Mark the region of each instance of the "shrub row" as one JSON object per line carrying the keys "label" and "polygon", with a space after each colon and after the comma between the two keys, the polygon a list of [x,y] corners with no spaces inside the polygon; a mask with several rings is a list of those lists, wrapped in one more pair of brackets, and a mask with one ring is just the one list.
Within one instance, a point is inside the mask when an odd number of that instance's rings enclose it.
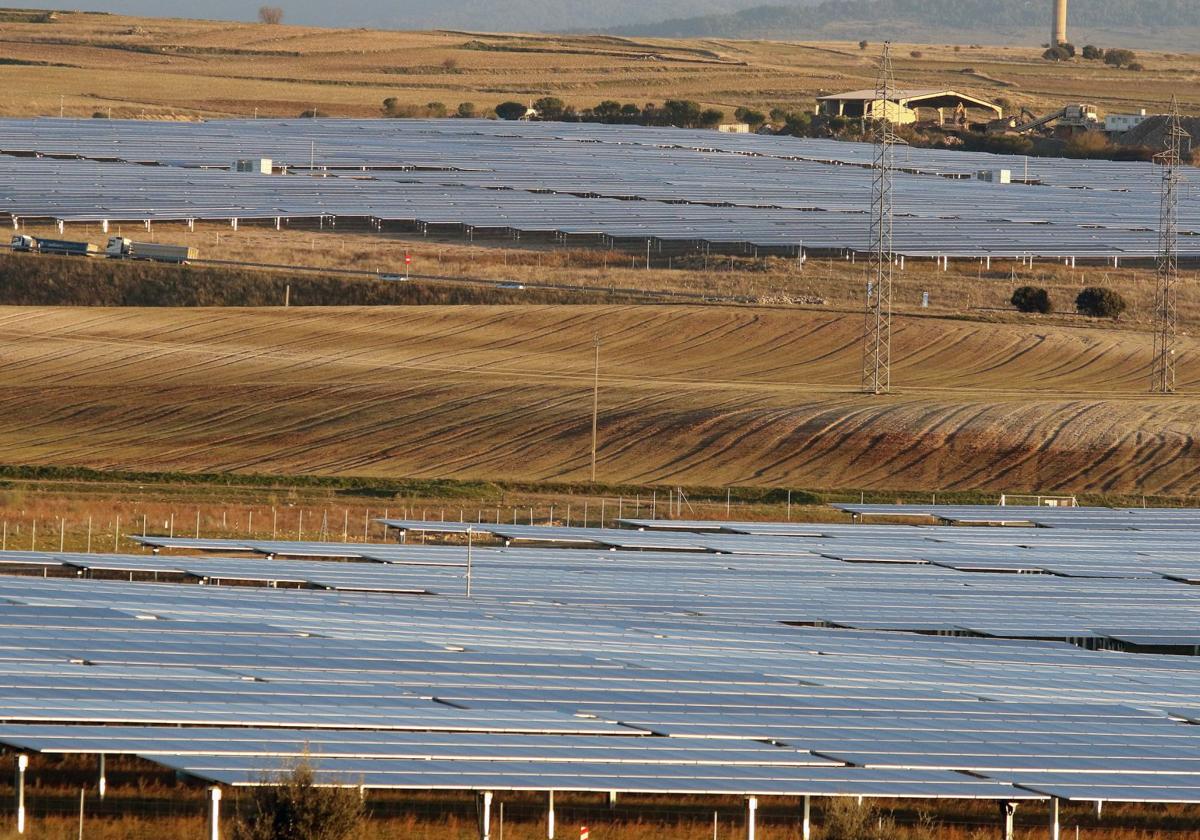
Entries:
{"label": "shrub row", "polygon": [[[1077,296],[1075,302],[1076,311],[1085,316],[1101,318],[1117,318],[1126,310],[1126,302],[1119,293],[1111,289],[1099,287],[1089,287],[1082,290]],[[1021,312],[1047,314],[1053,311],[1053,305],[1048,292],[1044,287],[1022,286],[1013,291],[1010,303]]]}

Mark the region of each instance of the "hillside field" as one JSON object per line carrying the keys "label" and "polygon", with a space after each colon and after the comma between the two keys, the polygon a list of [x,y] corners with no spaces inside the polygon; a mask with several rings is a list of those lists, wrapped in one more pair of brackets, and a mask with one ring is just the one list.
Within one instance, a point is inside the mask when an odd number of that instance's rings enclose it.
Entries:
{"label": "hillside field", "polygon": [[[483,112],[506,100],[524,101],[552,94],[578,107],[589,107],[606,98],[641,104],[673,98],[695,99],[731,114],[739,105],[810,110],[818,94],[872,87],[877,48],[860,49],[855,40],[832,42],[643,39],[603,36],[530,35],[440,31],[418,32],[334,29],[61,12],[53,21],[40,23],[19,14],[0,15],[0,116],[54,115],[165,118],[296,116],[311,109],[333,117],[379,117],[383,99],[394,96],[403,105],[473,103]],[[1045,113],[1067,102],[1090,101],[1105,111],[1160,110],[1175,93],[1185,111],[1200,109],[1200,56],[1138,52],[1146,71],[1136,74],[1094,61],[1055,65],[1041,59],[1039,41],[1021,47],[897,43],[897,82],[904,87],[952,87]]]}
{"label": "hillside field", "polygon": [[[428,307],[317,309],[0,309],[0,462],[124,469],[578,481],[587,478],[594,336],[601,338],[599,479],[606,482],[826,487],[1199,493],[1194,397],[1150,397],[1146,392],[1151,337],[1144,333],[1048,325],[1036,327],[905,316],[897,318],[892,397],[857,394],[861,315],[776,308],[549,306]],[[1194,342],[1189,337],[1181,360],[1181,387],[1195,391]]]}

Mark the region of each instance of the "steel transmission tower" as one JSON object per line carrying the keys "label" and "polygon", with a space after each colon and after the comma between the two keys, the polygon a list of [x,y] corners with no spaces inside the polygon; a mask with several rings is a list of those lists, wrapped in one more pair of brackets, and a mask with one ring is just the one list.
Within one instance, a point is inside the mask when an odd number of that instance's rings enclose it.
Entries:
{"label": "steel transmission tower", "polygon": [[1175,357],[1177,338],[1178,222],[1178,204],[1180,185],[1180,170],[1185,142],[1190,142],[1190,137],[1182,127],[1177,103],[1173,97],[1164,139],[1164,150],[1154,158],[1162,166],[1158,257],[1152,380],[1151,387],[1152,392],[1168,394],[1176,391]]}
{"label": "steel transmission tower", "polygon": [[894,148],[897,138],[891,116],[891,100],[896,97],[890,43],[885,41],[879,64],[874,105],[875,113],[866,115],[871,125],[874,147],[871,227],[870,267],[866,298],[862,384],[865,393],[884,394],[890,392],[891,331],[892,326],[893,234],[893,210],[892,197],[894,162]]}

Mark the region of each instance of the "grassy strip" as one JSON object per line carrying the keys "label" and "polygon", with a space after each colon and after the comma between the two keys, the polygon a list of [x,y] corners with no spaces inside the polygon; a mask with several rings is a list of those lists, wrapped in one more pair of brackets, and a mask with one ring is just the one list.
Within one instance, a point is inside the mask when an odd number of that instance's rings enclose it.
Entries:
{"label": "grassy strip", "polygon": [[456,305],[597,303],[613,301],[608,295],[540,289],[509,290],[483,285],[383,281],[370,278],[347,278],[314,274],[218,267],[184,266],[52,256],[32,257],[0,254],[0,305],[192,307],[207,306],[282,306],[289,287],[292,306]]}
{"label": "grassy strip", "polygon": [[[14,482],[196,486],[284,491],[293,490],[326,490],[341,496],[393,499],[434,499],[493,502],[508,493],[572,496],[645,496],[655,492],[667,495],[678,485],[569,482],[523,482],[310,475],[274,475],[247,473],[209,473],[102,470],[89,468],[28,465],[0,465],[0,476],[10,487]],[[881,490],[780,488],[694,485],[681,488],[690,501],[711,503],[724,502],[758,505],[785,505],[790,500],[793,505],[819,505],[842,502],[980,505],[997,505],[1000,494],[984,491]],[[1192,497],[1156,495],[1082,494],[1076,498],[1081,505],[1124,507],[1168,507],[1191,506],[1198,502]]]}

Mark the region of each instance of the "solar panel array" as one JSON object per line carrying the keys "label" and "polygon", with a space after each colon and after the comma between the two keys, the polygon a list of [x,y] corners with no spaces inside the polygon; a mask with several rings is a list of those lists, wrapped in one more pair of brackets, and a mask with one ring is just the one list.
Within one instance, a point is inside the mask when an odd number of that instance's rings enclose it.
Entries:
{"label": "solar panel array", "polygon": [[[217,219],[368,219],[384,227],[441,225],[511,235],[549,233],[668,243],[690,247],[704,243],[780,249],[863,250],[869,241],[870,147],[856,143],[641,127],[464,120],[250,120],[170,124],[135,120],[0,120],[0,214],[71,221]],[[905,148],[895,188],[897,252],[918,256],[1148,257],[1157,253],[1158,185],[1152,164],[1041,159]],[[323,178],[226,172],[236,158],[268,157],[283,167]],[[1180,209],[1181,234],[1200,233],[1200,201],[1188,191]],[[972,178],[976,170],[1008,168],[1034,184],[999,185]],[[1181,242],[1184,256],[1200,254],[1200,246]]]}
{"label": "solar panel array", "polygon": [[[5,552],[0,570],[45,570],[48,577],[0,574],[0,743],[17,750],[77,754],[133,754],[217,784],[254,785],[307,751],[324,780],[399,789],[604,791],[766,795],[834,795],[1199,802],[1200,785],[1200,589],[1200,535],[1195,512],[1091,509],[879,508],[852,505],[858,513],[920,514],[944,521],[987,522],[1001,510],[1039,524],[1007,528],[626,520],[622,529],[471,525],[488,544],[471,549],[472,596],[466,597],[466,545],[382,544],[137,538],[144,546],[206,555]],[[396,531],[454,533],[467,524],[394,520]],[[266,583],[259,587],[213,585],[221,581]]]}

